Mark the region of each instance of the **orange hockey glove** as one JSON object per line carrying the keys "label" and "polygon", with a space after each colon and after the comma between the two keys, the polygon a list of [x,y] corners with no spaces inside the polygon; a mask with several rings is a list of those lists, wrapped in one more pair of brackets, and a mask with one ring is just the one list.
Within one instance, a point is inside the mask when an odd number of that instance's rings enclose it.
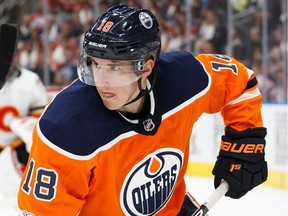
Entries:
{"label": "orange hockey glove", "polygon": [[216,162],[212,172],[215,177],[214,180],[215,189],[219,185],[222,179],[226,180],[229,185],[229,191],[224,195],[226,196],[237,199],[245,195],[249,191],[266,180],[268,172],[267,169],[267,163],[265,160],[265,145],[266,127],[251,128],[238,132],[229,127],[227,127],[225,134],[222,138],[220,151]]}

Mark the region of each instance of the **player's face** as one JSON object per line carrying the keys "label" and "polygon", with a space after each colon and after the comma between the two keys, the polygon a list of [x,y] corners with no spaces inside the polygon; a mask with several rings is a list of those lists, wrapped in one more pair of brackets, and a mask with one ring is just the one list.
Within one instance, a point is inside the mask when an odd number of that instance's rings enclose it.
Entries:
{"label": "player's face", "polygon": [[[139,88],[138,87],[137,82],[135,82],[128,85],[119,87],[102,87],[96,86],[98,92],[102,100],[104,105],[107,109],[112,110],[126,111],[130,112],[133,110],[125,110],[124,105],[133,99],[137,96],[139,92]],[[137,108],[134,110],[137,111]]]}
{"label": "player's face", "polygon": [[92,58],[92,66],[95,85],[100,96],[103,102],[105,107],[110,110],[124,110],[123,106],[137,96],[139,92],[137,81],[139,79],[132,70],[132,63],[128,61],[116,61],[108,60],[104,59]]}

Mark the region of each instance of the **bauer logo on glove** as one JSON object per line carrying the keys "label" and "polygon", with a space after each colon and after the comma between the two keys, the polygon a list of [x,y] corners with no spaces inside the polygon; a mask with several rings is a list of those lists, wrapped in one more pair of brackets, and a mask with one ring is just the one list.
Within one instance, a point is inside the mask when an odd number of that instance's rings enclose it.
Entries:
{"label": "bauer logo on glove", "polygon": [[221,144],[221,150],[223,151],[235,153],[244,153],[249,154],[258,153],[259,150],[259,153],[264,153],[264,149],[265,145],[263,144],[242,144],[238,145],[237,143],[233,143],[222,141]]}

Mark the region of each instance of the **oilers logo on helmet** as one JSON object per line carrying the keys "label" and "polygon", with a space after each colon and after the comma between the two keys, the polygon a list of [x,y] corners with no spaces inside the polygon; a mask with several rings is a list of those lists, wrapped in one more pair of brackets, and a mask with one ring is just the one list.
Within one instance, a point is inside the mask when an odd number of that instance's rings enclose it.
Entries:
{"label": "oilers logo on helmet", "polygon": [[139,17],[140,21],[144,27],[148,29],[152,28],[153,24],[153,21],[150,15],[144,12],[140,12],[142,13],[139,13]]}
{"label": "oilers logo on helmet", "polygon": [[141,161],[132,169],[128,175],[127,175],[121,190],[121,200],[120,200],[122,209],[126,215],[144,216],[153,215],[161,209],[168,201],[175,187],[183,162],[183,152],[173,148],[163,148],[149,155]]}

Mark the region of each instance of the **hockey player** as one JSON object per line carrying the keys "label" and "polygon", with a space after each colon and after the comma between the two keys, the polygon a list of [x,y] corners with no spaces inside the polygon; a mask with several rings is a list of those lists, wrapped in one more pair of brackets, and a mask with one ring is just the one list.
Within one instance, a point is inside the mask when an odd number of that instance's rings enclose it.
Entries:
{"label": "hockey player", "polygon": [[219,185],[222,179],[226,180],[231,188],[225,195],[234,198],[239,198],[267,179],[267,165],[264,158],[264,153],[266,129],[262,125],[261,112],[261,95],[259,91],[255,73],[231,57],[223,55],[200,55],[196,57],[186,52],[174,52],[159,55],[161,46],[159,26],[155,17],[149,10],[131,8],[124,5],[118,5],[109,9],[97,19],[93,26],[86,32],[83,44],[83,49],[79,59],[79,79],[58,94],[45,111],[36,125],[29,163],[21,182],[18,197],[18,203],[23,215],[83,215],[87,216],[102,215],[161,215],[165,216],[190,215],[197,209],[190,196],[186,192],[184,177],[189,157],[189,142],[193,125],[203,113],[215,113],[221,111],[225,125],[225,129],[219,154],[213,172],[215,176],[215,186]]}
{"label": "hockey player", "polygon": [[[37,74],[19,66],[19,52],[15,56],[10,69],[7,80],[0,92],[0,152],[6,147],[11,147],[12,158],[17,172],[22,176],[24,170],[28,159],[29,154],[27,149],[28,147],[22,137],[11,128],[11,125],[17,121],[21,122],[17,127],[25,127],[24,124],[28,126],[27,122],[32,123],[39,117],[44,108],[48,103],[48,97],[45,88]],[[32,131],[31,129],[29,134],[30,136]]]}

